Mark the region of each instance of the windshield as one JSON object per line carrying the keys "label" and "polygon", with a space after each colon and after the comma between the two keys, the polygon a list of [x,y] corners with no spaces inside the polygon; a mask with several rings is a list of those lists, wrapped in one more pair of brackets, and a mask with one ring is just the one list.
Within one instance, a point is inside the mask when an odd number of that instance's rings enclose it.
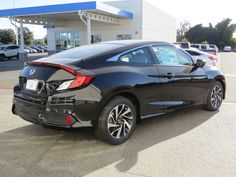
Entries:
{"label": "windshield", "polygon": [[95,44],[78,47],[65,51],[55,54],[47,58],[50,58],[48,59],[61,58],[65,58],[78,60],[90,57],[98,54],[101,53],[114,49],[124,46],[120,44],[99,43],[101,44]]}
{"label": "windshield", "polygon": [[0,46],[0,50],[2,50],[6,48],[6,46]]}

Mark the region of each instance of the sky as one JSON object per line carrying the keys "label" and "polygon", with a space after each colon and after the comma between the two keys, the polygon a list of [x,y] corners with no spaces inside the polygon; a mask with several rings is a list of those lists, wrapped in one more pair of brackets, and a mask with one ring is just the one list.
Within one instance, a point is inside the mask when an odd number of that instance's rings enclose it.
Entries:
{"label": "sky", "polygon": [[[236,14],[235,10],[236,4],[235,0],[226,0],[222,1],[210,0],[199,0],[195,1],[187,0],[145,0],[162,10],[173,16],[177,19],[178,23],[182,21],[186,20],[190,22],[191,26],[202,23],[205,27],[211,22],[214,26],[218,22],[225,18],[231,18],[233,23],[236,23]],[[0,9],[7,9],[15,7],[22,7],[42,5],[57,4],[61,4],[71,2],[88,1],[90,0],[0,0],[2,1]],[[27,25],[34,33],[34,38],[36,39],[43,38],[46,34],[46,30],[41,27],[43,26],[31,25]],[[1,28],[13,28],[8,19],[1,18],[0,20]],[[109,0],[96,0],[99,1],[111,1]]]}

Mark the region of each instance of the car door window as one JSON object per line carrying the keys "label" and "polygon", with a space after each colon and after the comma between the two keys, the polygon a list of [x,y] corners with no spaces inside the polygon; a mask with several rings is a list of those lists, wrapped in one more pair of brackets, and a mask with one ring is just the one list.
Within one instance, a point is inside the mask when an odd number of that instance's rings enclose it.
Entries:
{"label": "car door window", "polygon": [[193,63],[192,58],[184,52],[174,47],[170,46],[152,46],[154,52],[157,58],[157,60],[156,62],[162,65],[171,65],[175,66],[182,65],[192,65]]}
{"label": "car door window", "polygon": [[189,50],[186,50],[186,53],[187,51],[190,55],[195,56],[200,56],[201,54],[197,52]]}
{"label": "car door window", "polygon": [[142,48],[131,51],[124,54],[117,58],[113,58],[108,60],[108,61],[119,62],[135,64],[151,64],[151,58],[148,50],[145,46],[145,48]]}

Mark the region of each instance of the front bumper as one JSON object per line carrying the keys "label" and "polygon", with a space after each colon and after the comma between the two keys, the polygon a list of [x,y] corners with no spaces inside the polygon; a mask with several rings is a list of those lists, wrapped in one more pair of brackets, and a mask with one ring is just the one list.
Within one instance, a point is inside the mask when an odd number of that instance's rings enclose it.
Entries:
{"label": "front bumper", "polygon": [[[12,113],[17,115],[19,116],[23,119],[30,122],[41,125],[45,125],[58,127],[69,128],[83,127],[88,126],[92,126],[92,121],[89,120],[85,121],[79,120],[79,118],[73,109],[75,107],[71,106],[65,108],[59,107],[50,108],[45,106],[46,105],[42,105],[24,100],[20,98],[14,97],[13,101],[12,112]],[[70,118],[70,120],[68,120],[68,115]]]}

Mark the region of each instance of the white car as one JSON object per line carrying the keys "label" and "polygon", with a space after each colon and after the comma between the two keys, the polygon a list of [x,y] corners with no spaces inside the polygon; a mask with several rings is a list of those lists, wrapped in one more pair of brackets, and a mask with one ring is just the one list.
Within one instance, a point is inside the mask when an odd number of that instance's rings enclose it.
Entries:
{"label": "white car", "polygon": [[191,49],[185,49],[186,52],[190,54],[195,61],[198,61],[196,60],[200,59],[206,62],[206,64],[207,64],[211,65],[216,66],[217,62],[217,57],[214,55],[212,55],[208,53],[204,52],[194,48],[189,48]]}
{"label": "white car", "polygon": [[20,46],[16,45],[4,45],[0,46],[0,59],[5,59],[3,58],[11,59],[9,58],[17,57],[19,60],[19,55],[18,55],[20,51]]}
{"label": "white car", "polygon": [[232,49],[231,46],[225,46],[223,49],[224,52],[231,52]]}

